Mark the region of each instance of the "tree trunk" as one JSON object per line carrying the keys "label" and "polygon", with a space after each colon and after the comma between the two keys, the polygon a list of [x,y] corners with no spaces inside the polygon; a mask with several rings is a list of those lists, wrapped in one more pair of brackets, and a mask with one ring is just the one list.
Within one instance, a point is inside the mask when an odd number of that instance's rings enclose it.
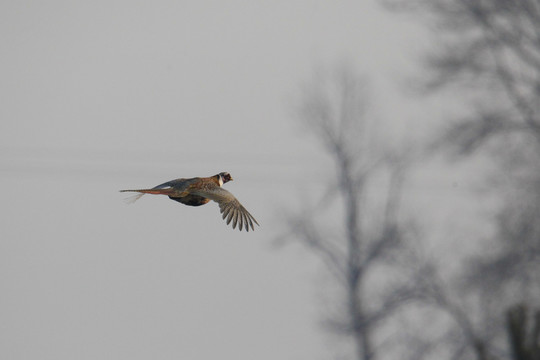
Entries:
{"label": "tree trunk", "polygon": [[540,311],[536,312],[533,319],[534,324],[530,328],[527,311],[527,306],[520,304],[510,308],[507,312],[507,330],[511,349],[514,360],[540,360]]}

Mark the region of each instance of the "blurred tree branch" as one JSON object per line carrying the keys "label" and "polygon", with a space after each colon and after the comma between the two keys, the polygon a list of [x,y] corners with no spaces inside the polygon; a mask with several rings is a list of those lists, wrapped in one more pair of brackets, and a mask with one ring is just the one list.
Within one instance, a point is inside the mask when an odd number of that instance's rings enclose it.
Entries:
{"label": "blurred tree branch", "polygon": [[[540,280],[539,251],[540,227],[537,222],[540,215],[540,169],[538,161],[540,148],[540,0],[411,0],[380,0],[392,10],[420,13],[428,19],[437,37],[438,48],[427,57],[428,71],[424,89],[428,91],[456,88],[469,106],[467,115],[462,115],[451,124],[435,142],[435,148],[457,150],[458,155],[469,155],[480,148],[489,149],[503,170],[493,175],[487,185],[498,186],[505,180],[504,188],[497,188],[503,195],[503,205],[494,220],[495,230],[482,252],[471,256],[462,273],[464,286],[450,289],[437,288],[438,279],[431,279],[431,295],[438,307],[447,311],[468,339],[467,348],[473,348],[477,359],[496,358],[509,358],[508,346],[502,340],[505,329],[509,329],[515,359],[530,359],[523,356],[522,345],[516,340],[522,338],[527,321],[520,310],[511,310],[507,326],[500,319],[511,301],[537,304],[540,294]],[[481,308],[474,311],[458,306],[457,298],[474,295],[481,303]],[[485,326],[470,319],[480,317],[481,312],[485,312]],[[464,347],[456,344],[456,353],[460,358]]]}
{"label": "blurred tree branch", "polygon": [[[467,154],[496,135],[517,131],[526,136],[532,135],[540,143],[540,3],[536,0],[480,0],[476,1],[462,0],[381,0],[384,5],[395,10],[411,9],[428,16],[443,41],[438,51],[428,57],[429,78],[427,90],[431,91],[435,88],[465,83],[461,90],[468,91],[475,101],[486,103],[485,110],[476,109],[476,114],[458,123],[450,129],[447,140],[451,134],[461,139],[467,139],[463,143],[450,139],[449,145],[456,146]],[[479,94],[483,95],[481,100],[477,98]]]}
{"label": "blurred tree branch", "polygon": [[[331,184],[315,208],[317,213],[337,202],[342,208],[341,215],[330,215],[328,225],[316,220],[313,211],[304,210],[297,214],[288,214],[288,240],[298,241],[322,260],[344,290],[343,303],[344,320],[330,319],[326,322],[335,332],[352,337],[355,345],[356,359],[371,360],[376,359],[375,331],[381,323],[417,295],[413,284],[393,284],[388,291],[379,291],[384,283],[384,275],[380,280],[372,281],[381,275],[374,270],[378,266],[393,267],[393,260],[389,255],[398,256],[405,230],[399,222],[400,201],[408,160],[406,154],[398,155],[382,147],[380,141],[372,135],[368,113],[368,92],[365,80],[347,68],[341,67],[330,75],[325,74],[315,78],[307,84],[299,108],[298,117],[305,127],[321,144],[335,166],[336,185]],[[386,187],[386,194],[377,197],[376,201],[369,200],[372,182],[382,179]]]}

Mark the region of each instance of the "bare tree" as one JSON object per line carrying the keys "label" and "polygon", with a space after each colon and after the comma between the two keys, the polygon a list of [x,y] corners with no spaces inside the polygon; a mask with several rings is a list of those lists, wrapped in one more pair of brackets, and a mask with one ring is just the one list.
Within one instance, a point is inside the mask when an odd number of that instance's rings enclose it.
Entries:
{"label": "bare tree", "polygon": [[[427,58],[428,80],[428,91],[456,85],[472,102],[473,111],[471,115],[454,124],[447,134],[447,139],[464,153],[469,153],[488,140],[498,135],[514,133],[540,140],[540,24],[540,2],[536,0],[414,0],[410,1],[398,0],[380,0],[390,8],[413,9],[426,16],[438,35],[438,46]],[[499,141],[499,146],[505,146]]]}
{"label": "bare tree", "polygon": [[[467,115],[453,121],[436,142],[442,149],[452,148],[462,155],[468,155],[479,149],[487,150],[500,165],[500,172],[492,173],[486,185],[503,194],[501,207],[494,219],[495,231],[491,239],[482,239],[486,243],[485,252],[470,257],[469,266],[464,269],[460,285],[450,289],[440,289],[433,294],[433,299],[441,299],[440,294],[447,294],[439,302],[440,307],[448,310],[449,304],[457,304],[456,298],[476,297],[482,306],[475,310],[462,308],[452,312],[456,323],[467,336],[469,348],[473,349],[477,359],[511,357],[510,346],[506,340],[507,328],[503,314],[516,302],[533,305],[540,303],[540,230],[538,219],[540,215],[540,169],[538,160],[540,153],[540,0],[412,0],[380,0],[386,4],[401,9],[415,10],[428,18],[438,37],[438,48],[428,56],[428,74],[426,84],[428,90],[459,89],[469,110]],[[513,317],[515,323],[524,317]],[[520,327],[513,323],[514,330]]]}
{"label": "bare tree", "polygon": [[[341,313],[328,318],[326,323],[333,330],[353,339],[357,359],[372,360],[376,358],[381,340],[376,338],[376,332],[388,318],[415,295],[415,286],[406,281],[399,283],[389,281],[393,270],[397,274],[399,251],[405,234],[399,219],[400,198],[405,172],[405,161],[383,147],[381,141],[376,138],[368,111],[368,96],[367,81],[347,68],[341,67],[330,74],[323,74],[307,84],[304,95],[300,103],[298,115],[305,128],[314,135],[330,158],[335,168],[335,181],[328,185],[314,208],[319,213],[327,209],[326,223],[318,218],[314,211],[303,209],[297,214],[289,214],[287,221],[290,232],[287,238],[298,241],[324,261],[343,291]],[[373,190],[381,187],[386,190],[381,192]]]}

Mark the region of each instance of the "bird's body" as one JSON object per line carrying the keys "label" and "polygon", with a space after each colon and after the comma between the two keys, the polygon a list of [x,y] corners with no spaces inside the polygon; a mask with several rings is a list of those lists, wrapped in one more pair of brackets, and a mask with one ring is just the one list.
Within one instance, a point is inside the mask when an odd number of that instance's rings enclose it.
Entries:
{"label": "bird's body", "polygon": [[182,178],[169,181],[149,189],[127,190],[121,190],[121,192],[136,192],[140,193],[134,198],[136,200],[145,194],[153,194],[166,195],[171,199],[189,206],[200,206],[206,204],[211,200],[217,202],[222,214],[228,225],[232,220],[234,229],[238,223],[240,232],[244,227],[248,232],[250,227],[254,231],[254,223],[259,225],[255,219],[240,203],[230,192],[222,188],[223,184],[233,179],[228,172],[223,172],[216,175],[209,177]]}

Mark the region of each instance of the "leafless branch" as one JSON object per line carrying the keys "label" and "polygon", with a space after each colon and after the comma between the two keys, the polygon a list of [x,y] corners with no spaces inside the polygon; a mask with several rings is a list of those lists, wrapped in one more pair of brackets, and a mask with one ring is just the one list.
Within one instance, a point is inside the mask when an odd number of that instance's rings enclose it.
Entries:
{"label": "leafless branch", "polygon": [[[345,333],[354,339],[356,346],[356,358],[364,360],[373,360],[376,355],[372,338],[379,319],[389,315],[408,299],[405,293],[397,291],[386,294],[376,314],[370,312],[369,295],[370,289],[366,288],[365,275],[373,264],[391,264],[382,256],[399,242],[401,229],[398,223],[399,200],[405,171],[400,161],[372,147],[366,101],[366,87],[364,79],[347,69],[342,68],[326,78],[318,78],[308,86],[300,107],[299,115],[306,128],[316,137],[333,161],[337,180],[332,193],[334,201],[338,199],[343,211],[341,219],[335,219],[331,235],[321,235],[329,232],[309,214],[288,217],[288,226],[293,236],[313,252],[318,255],[344,287],[343,307],[347,319],[328,319],[326,325],[338,332]],[[382,207],[381,221],[368,225],[364,220],[369,209],[364,199],[371,179],[382,171],[390,169],[388,194]]]}

